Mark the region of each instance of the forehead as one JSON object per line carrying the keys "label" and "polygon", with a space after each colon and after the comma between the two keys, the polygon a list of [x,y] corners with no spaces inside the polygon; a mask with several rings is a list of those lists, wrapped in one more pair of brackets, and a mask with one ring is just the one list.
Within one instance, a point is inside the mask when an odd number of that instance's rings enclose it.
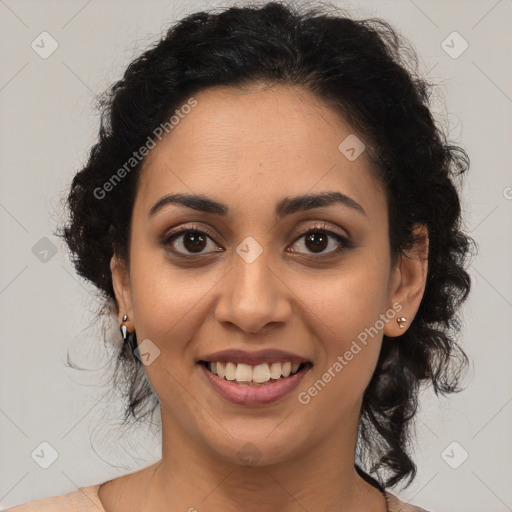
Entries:
{"label": "forehead", "polygon": [[333,109],[303,88],[280,86],[256,86],[249,88],[213,87],[193,95],[196,103],[148,154],[144,163],[137,196],[139,205],[148,211],[156,200],[166,193],[177,192],[203,194],[231,204],[249,199],[253,205],[270,201],[274,203],[283,197],[327,190],[337,190],[351,197],[378,216],[386,208],[385,199],[364,151],[358,158],[350,161],[338,147],[348,136],[361,138]]}

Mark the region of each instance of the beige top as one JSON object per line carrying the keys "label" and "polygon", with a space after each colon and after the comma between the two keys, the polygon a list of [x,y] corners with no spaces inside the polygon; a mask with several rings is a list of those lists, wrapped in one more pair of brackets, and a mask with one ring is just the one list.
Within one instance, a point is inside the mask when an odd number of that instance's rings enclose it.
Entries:
{"label": "beige top", "polygon": [[[30,502],[6,509],[6,512],[106,512],[98,496],[98,491],[101,484],[97,484],[89,487],[82,487],[75,491],[59,496],[50,497]],[[388,503],[389,512],[429,512],[424,509],[403,502],[385,490],[385,496]]]}

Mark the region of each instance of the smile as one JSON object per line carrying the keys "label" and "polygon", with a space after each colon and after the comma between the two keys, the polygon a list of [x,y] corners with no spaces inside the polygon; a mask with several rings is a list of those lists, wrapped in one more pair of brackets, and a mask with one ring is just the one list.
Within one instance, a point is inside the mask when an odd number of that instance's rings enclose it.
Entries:
{"label": "smile", "polygon": [[267,404],[279,400],[296,388],[304,376],[313,366],[310,362],[298,363],[266,363],[255,365],[250,365],[242,363],[226,362],[216,362],[200,361],[199,365],[210,386],[225,399],[233,403],[241,405],[252,405]]}
{"label": "smile", "polygon": [[296,374],[308,362],[300,363],[295,363],[287,362],[283,363],[277,362],[252,365],[242,363],[226,362],[208,362],[204,361],[203,364],[205,364],[209,371],[223,379],[246,385],[262,384],[271,381],[275,381]]}

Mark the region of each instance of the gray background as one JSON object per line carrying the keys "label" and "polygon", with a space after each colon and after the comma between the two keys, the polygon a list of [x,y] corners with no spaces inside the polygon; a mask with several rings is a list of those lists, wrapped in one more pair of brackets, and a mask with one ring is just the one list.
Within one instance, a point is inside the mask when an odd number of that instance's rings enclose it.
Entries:
{"label": "gray background", "polygon": [[[99,120],[93,108],[94,96],[120,77],[126,65],[160,35],[172,21],[200,7],[231,4],[218,2],[126,1],[30,1],[0,0],[0,34],[3,49],[0,66],[1,149],[0,200],[1,265],[0,270],[1,387],[0,404],[1,453],[0,464],[0,505],[4,507],[68,492],[143,468],[160,458],[160,437],[144,428],[131,431],[120,429],[121,405],[105,402],[108,375],[100,368],[109,357],[102,348],[100,327],[93,317],[99,303],[91,287],[76,276],[61,242],[52,234],[62,218],[60,199],[67,189],[73,174],[84,162],[96,136]],[[510,364],[512,352],[512,281],[509,266],[512,259],[512,174],[510,169],[512,93],[511,39],[512,0],[453,1],[398,0],[382,1],[337,2],[358,17],[380,16],[395,25],[413,44],[421,56],[421,70],[439,84],[435,110],[439,122],[449,126],[451,139],[469,151],[472,166],[463,192],[467,229],[479,244],[479,254],[470,267],[474,290],[463,312],[462,343],[474,363],[466,381],[466,392],[439,401],[430,390],[422,394],[415,455],[419,473],[414,483],[398,495],[432,511],[497,512],[512,510],[512,393]],[[56,51],[44,60],[30,45],[45,30],[59,43]],[[470,46],[457,59],[447,54],[441,43],[456,30]],[[42,442],[48,442],[59,456],[46,470],[39,466],[43,461],[32,453],[52,453]],[[68,349],[76,362],[97,370],[82,373],[63,366]],[[453,53],[461,50],[462,39],[447,39]],[[461,465],[465,451],[470,455]]]}

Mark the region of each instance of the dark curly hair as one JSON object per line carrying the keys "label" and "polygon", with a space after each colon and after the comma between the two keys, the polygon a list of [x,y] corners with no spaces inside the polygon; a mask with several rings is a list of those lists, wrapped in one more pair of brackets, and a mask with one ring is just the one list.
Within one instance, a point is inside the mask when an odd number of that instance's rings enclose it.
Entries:
{"label": "dark curly hair", "polygon": [[[466,269],[473,239],[463,233],[460,201],[455,182],[469,167],[469,157],[461,147],[449,144],[442,128],[437,125],[430,110],[432,84],[418,77],[418,60],[414,50],[388,22],[376,18],[357,20],[331,4],[303,7],[280,2],[192,13],[172,26],[164,36],[128,66],[123,76],[99,100],[101,119],[98,142],[92,147],[86,165],[74,176],[68,198],[69,218],[57,235],[65,239],[78,274],[93,283],[101,292],[105,311],[117,310],[109,263],[114,253],[129,265],[130,220],[143,159],[110,190],[107,199],[99,198],[97,193],[149,138],[191,95],[212,86],[243,87],[258,83],[291,85],[304,88],[325,102],[363,136],[374,173],[387,194],[390,251],[393,257],[403,253],[415,243],[413,228],[420,223],[429,229],[429,256],[426,286],[419,310],[408,330],[400,338],[384,339],[375,372],[364,394],[360,420],[357,457],[388,488],[408,477],[408,486],[415,477],[416,467],[408,454],[413,416],[417,412],[419,384],[432,384],[436,395],[461,391],[460,380],[470,361],[456,339],[461,327],[457,312],[469,293],[471,282]],[[138,421],[154,411],[159,403],[140,361],[124,343],[120,349],[114,375],[122,368],[127,402],[124,420]]]}

